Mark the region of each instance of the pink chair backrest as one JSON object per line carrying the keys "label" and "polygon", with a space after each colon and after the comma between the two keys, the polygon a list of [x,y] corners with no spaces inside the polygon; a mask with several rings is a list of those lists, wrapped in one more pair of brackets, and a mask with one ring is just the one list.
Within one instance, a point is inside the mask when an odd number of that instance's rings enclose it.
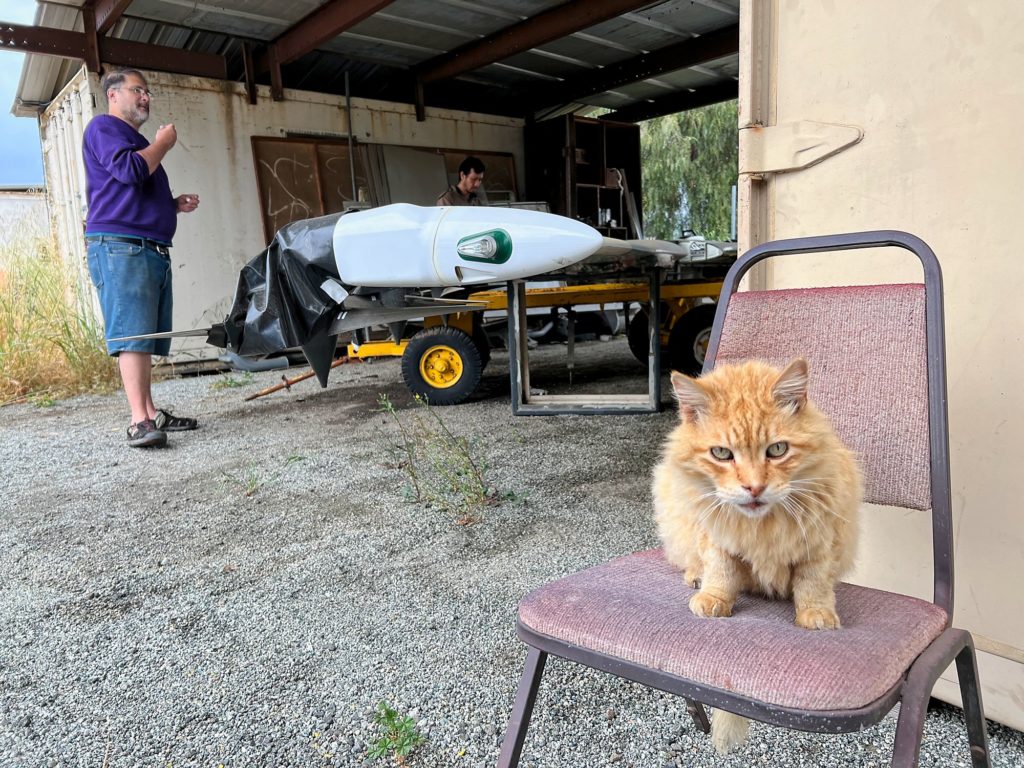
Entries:
{"label": "pink chair backrest", "polygon": [[841,439],[858,455],[865,478],[865,501],[922,510],[931,508],[924,286],[916,283],[832,288],[796,289],[734,293],[729,302],[715,365],[755,358],[780,366],[799,356],[809,361],[809,397],[829,417]]}

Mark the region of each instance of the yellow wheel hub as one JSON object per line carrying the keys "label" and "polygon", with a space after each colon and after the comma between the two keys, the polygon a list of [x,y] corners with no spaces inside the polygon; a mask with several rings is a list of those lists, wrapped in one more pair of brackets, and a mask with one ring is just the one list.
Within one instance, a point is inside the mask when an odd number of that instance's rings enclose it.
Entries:
{"label": "yellow wheel hub", "polygon": [[424,381],[434,388],[443,389],[454,386],[461,379],[464,369],[463,359],[456,350],[446,345],[435,345],[426,350],[420,357],[419,370]]}

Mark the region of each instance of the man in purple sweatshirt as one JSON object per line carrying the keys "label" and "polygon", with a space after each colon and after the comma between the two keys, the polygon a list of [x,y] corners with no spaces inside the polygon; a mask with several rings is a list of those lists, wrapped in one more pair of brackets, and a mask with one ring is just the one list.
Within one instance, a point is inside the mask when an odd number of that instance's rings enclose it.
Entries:
{"label": "man in purple sweatshirt", "polygon": [[166,432],[190,430],[198,426],[196,419],[175,416],[154,406],[151,390],[152,354],[166,356],[170,349],[170,339],[109,341],[117,338],[172,330],[172,278],[169,251],[176,228],[178,214],[194,211],[200,203],[197,194],[173,195],[161,162],[177,141],[174,125],[160,125],[151,144],[138,130],[148,118],[151,94],[143,74],[131,69],[108,73],[102,81],[108,102],[108,113],[94,117],[85,128],[83,150],[88,200],[86,231],[89,270],[100,299],[109,354],[118,358],[119,369],[133,419],[127,431],[129,447],[151,447],[167,445]]}

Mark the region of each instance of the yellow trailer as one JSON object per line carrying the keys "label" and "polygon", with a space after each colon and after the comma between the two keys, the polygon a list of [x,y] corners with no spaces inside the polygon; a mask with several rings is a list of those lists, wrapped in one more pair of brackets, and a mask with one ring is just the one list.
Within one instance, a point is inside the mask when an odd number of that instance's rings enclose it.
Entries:
{"label": "yellow trailer", "polygon": [[[480,302],[480,310],[449,315],[445,318],[426,318],[420,331],[399,341],[381,340],[348,344],[347,354],[351,358],[401,357],[403,376],[411,391],[437,405],[458,404],[475,392],[490,356],[490,345],[482,329],[481,311],[507,311],[509,302],[506,289],[491,289],[470,294],[469,300]],[[704,282],[663,285],[660,292],[660,333],[666,367],[696,374],[703,364],[721,281],[709,280]],[[643,305],[626,327],[630,349],[641,363],[646,364],[648,357],[648,286],[646,282],[616,282],[550,287],[526,288],[526,308],[569,308],[586,305]]]}

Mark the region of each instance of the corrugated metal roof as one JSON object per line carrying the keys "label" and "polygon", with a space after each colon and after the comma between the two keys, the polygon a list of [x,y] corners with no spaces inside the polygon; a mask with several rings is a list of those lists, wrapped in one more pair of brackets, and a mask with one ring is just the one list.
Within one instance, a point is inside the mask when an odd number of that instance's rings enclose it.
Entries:
{"label": "corrugated metal roof", "polygon": [[[281,69],[285,86],[329,93],[343,93],[345,73],[349,73],[352,95],[410,102],[414,93],[411,72],[416,66],[563,4],[560,0],[398,0]],[[426,104],[525,117],[537,106],[531,102],[536,87],[570,81],[649,52],[737,24],[740,0],[666,0],[594,25],[447,80],[430,83],[426,90]],[[225,56],[230,79],[243,80],[242,41],[267,44],[324,4],[324,0],[294,0],[288,3],[260,0],[134,0],[109,33],[111,37]],[[617,109],[670,94],[737,80],[738,57],[734,54],[583,98],[582,105]],[[31,53],[26,58],[17,94],[24,114],[53,98],[80,64]],[[41,1],[35,25],[63,29],[82,30],[81,0]],[[270,83],[268,74],[258,82]]]}

